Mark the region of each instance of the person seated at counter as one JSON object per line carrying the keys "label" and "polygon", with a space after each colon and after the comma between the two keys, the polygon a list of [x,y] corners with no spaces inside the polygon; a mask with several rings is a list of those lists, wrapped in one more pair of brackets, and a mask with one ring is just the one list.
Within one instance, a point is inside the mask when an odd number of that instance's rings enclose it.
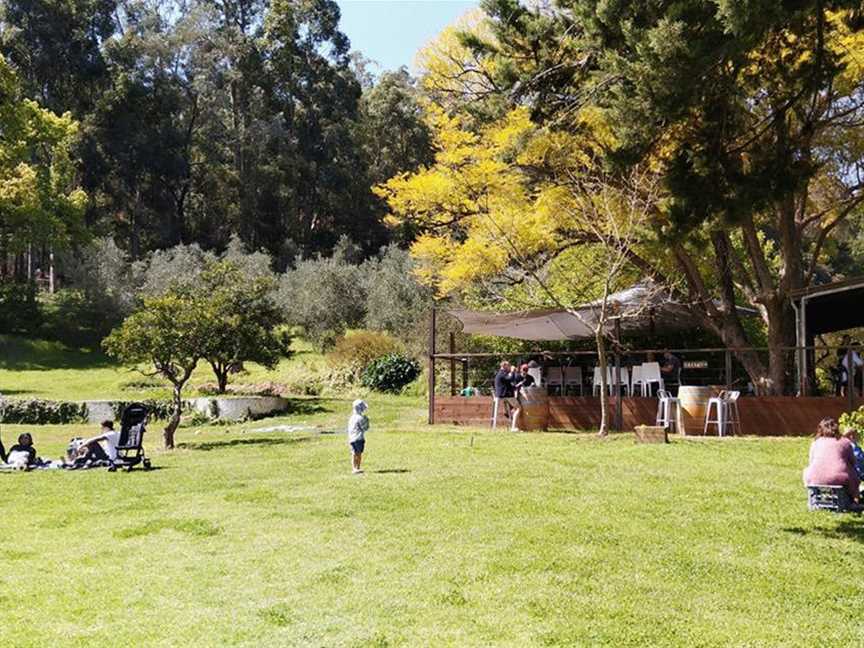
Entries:
{"label": "person seated at counter", "polygon": [[809,464],[802,474],[805,486],[827,485],[838,486],[843,486],[853,501],[858,502],[859,498],[860,479],[855,468],[855,461],[852,442],[847,438],[839,436],[839,427],[837,421],[832,418],[824,418],[819,424],[809,452]]}
{"label": "person seated at counter", "polygon": [[682,363],[680,359],[669,351],[665,351],[663,355],[663,362],[660,367],[661,374],[664,382],[669,382],[675,384],[679,383],[680,374],[682,367]]}

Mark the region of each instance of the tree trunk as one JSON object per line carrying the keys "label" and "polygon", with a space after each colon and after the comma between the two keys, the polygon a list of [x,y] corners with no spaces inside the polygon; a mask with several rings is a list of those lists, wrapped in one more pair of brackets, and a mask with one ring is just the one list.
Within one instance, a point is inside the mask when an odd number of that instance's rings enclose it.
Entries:
{"label": "tree trunk", "polygon": [[167,426],[163,432],[164,447],[167,449],[174,449],[174,436],[181,420],[182,408],[182,384],[175,384],[173,390],[173,410],[171,418]]}
{"label": "tree trunk", "polygon": [[215,376],[217,380],[217,390],[219,394],[223,394],[227,392],[228,377],[230,364],[223,364],[215,362],[211,362],[210,364]]}
{"label": "tree trunk", "polygon": [[605,339],[603,333],[603,329],[601,326],[595,333],[595,341],[598,354],[598,362],[600,370],[601,386],[600,392],[601,420],[598,432],[598,436],[603,437],[608,434],[609,418],[609,403],[607,373],[608,361],[606,351]]}
{"label": "tree trunk", "polygon": [[778,297],[766,305],[768,331],[767,340],[769,356],[767,382],[763,392],[769,395],[784,395],[789,384],[790,370],[790,362],[794,356],[783,348],[795,346],[796,342],[794,326],[795,318],[791,307],[786,299]]}

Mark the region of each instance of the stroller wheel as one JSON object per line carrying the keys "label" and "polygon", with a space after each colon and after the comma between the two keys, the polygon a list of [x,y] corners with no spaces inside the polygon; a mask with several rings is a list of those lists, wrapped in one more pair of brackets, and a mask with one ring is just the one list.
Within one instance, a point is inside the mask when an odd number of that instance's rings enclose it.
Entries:
{"label": "stroller wheel", "polygon": [[132,472],[132,471],[134,467],[133,465],[130,465],[125,467],[125,470],[127,473]]}
{"label": "stroller wheel", "polygon": [[107,468],[108,472],[115,472],[117,471],[117,467],[114,465],[112,465]]}
{"label": "stroller wheel", "polygon": [[152,468],[151,461],[148,459],[144,459],[142,463],[145,470],[149,470]]}

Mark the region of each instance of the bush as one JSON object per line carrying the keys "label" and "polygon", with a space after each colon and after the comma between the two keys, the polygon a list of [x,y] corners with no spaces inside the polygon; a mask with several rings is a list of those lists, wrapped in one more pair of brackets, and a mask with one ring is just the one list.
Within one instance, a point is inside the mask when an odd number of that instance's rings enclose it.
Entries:
{"label": "bush", "polygon": [[143,296],[160,296],[166,293],[171,287],[181,287],[194,286],[206,266],[216,261],[216,256],[211,252],[202,250],[198,245],[194,243],[190,245],[180,245],[164,250],[158,250],[152,253],[147,260],[135,262],[133,271]]}
{"label": "bush", "polygon": [[864,434],[864,406],[858,408],[856,411],[843,413],[840,417],[839,422],[842,431],[845,427],[850,427],[856,430],[860,434],[858,435]]}
{"label": "bush", "polygon": [[415,264],[408,251],[401,249],[394,244],[382,249],[381,256],[365,261],[362,267],[367,292],[365,326],[370,329],[387,331],[403,340],[409,340],[416,335],[418,325],[426,320],[433,301],[433,291],[419,284],[414,277]]}
{"label": "bush", "polygon": [[362,374],[362,384],[371,389],[382,392],[397,393],[417,378],[421,372],[420,364],[415,360],[399,354],[394,353],[376,359],[365,368]]}
{"label": "bush", "polygon": [[96,347],[112,328],[122,321],[122,315],[105,300],[91,298],[81,290],[63,289],[51,296],[45,297],[44,321],[39,331],[40,337],[61,342],[71,347]]}
{"label": "bush", "polygon": [[106,237],[93,240],[88,244],[75,250],[62,252],[58,261],[61,266],[66,286],[80,292],[91,305],[92,310],[104,318],[119,321],[134,311],[138,304],[132,266],[129,259],[123,250],[119,248],[112,238]]}
{"label": "bush", "polygon": [[0,283],[0,333],[30,333],[37,329],[43,319],[39,303],[36,298],[36,289],[33,283]]}
{"label": "bush", "polygon": [[386,355],[404,352],[403,345],[391,336],[383,332],[359,330],[348,334],[338,339],[333,349],[326,357],[328,363],[333,369],[346,370],[358,378],[362,372],[373,360]]}
{"label": "bush", "polygon": [[73,402],[59,402],[36,399],[5,400],[2,419],[4,423],[15,424],[30,424],[34,425],[51,424],[61,424],[80,423],[86,421],[87,413],[86,404]]}
{"label": "bush", "polygon": [[329,258],[320,257],[297,261],[294,269],[286,272],[281,279],[277,300],[284,312],[285,320],[289,325],[302,326],[305,332],[305,337],[320,348],[329,348],[347,329],[361,326],[366,310],[366,296],[361,268],[349,261],[349,252],[340,248]]}

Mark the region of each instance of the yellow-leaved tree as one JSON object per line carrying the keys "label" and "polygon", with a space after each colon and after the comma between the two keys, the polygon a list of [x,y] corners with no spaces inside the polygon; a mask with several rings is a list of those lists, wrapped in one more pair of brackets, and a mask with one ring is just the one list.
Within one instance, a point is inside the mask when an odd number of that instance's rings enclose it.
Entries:
{"label": "yellow-leaved tree", "polygon": [[79,232],[87,199],[83,190],[75,186],[73,165],[70,152],[79,127],[69,114],[59,116],[40,107],[37,103],[22,96],[19,81],[14,70],[4,58],[0,55],[0,254],[22,253],[28,245],[64,242]]}
{"label": "yellow-leaved tree", "polygon": [[[601,171],[599,161],[604,151],[615,143],[600,111],[589,109],[581,111],[578,128],[564,134],[534,126],[526,109],[516,109],[475,133],[467,130],[435,104],[427,109],[436,140],[436,163],[413,174],[397,175],[376,190],[388,202],[392,224],[409,221],[420,233],[410,251],[418,262],[418,278],[435,289],[440,296],[473,293],[492,303],[512,310],[551,305],[566,311],[592,331],[599,357],[602,401],[601,435],[606,434],[610,420],[607,381],[607,339],[615,334],[609,323],[618,315],[608,296],[638,274],[633,251],[653,240],[649,226],[659,199],[655,176],[641,168],[613,181]],[[588,301],[593,305],[587,312],[583,307]]]}

